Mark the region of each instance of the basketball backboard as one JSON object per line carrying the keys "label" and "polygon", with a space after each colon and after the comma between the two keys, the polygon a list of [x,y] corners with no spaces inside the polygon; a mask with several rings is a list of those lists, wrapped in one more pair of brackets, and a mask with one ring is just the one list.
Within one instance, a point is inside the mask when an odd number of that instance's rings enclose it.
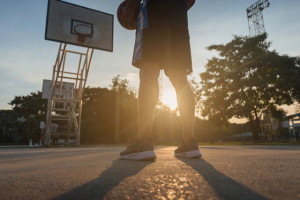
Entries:
{"label": "basketball backboard", "polygon": [[91,9],[66,2],[59,0],[48,0],[47,22],[46,23],[45,39],[54,41],[63,42],[69,44],[93,48],[113,52],[113,26],[114,16],[110,14]]}
{"label": "basketball backboard", "polygon": [[[60,88],[60,82],[58,81],[56,85],[56,87],[54,93],[54,97],[59,97],[65,99],[71,99],[73,98],[74,84],[75,83],[63,82],[61,94],[59,96]],[[45,80],[44,78],[43,82],[42,93],[42,98],[45,99],[51,99],[52,87],[52,81],[50,80]]]}

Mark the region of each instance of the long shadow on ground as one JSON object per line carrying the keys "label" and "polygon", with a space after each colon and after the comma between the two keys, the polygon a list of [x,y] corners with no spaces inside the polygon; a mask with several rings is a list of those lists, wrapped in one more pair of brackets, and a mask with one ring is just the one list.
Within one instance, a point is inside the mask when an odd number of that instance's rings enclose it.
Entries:
{"label": "long shadow on ground", "polygon": [[210,164],[203,159],[194,159],[176,158],[179,160],[185,163],[190,166],[196,171],[205,179],[215,192],[221,199],[237,199],[254,200],[252,199],[259,200],[264,200],[269,199],[255,192],[227,176],[223,174],[218,171]]}
{"label": "long shadow on ground", "polygon": [[83,199],[96,200],[102,199],[105,195],[109,191],[127,177],[132,176],[136,174],[149,164],[153,163],[153,161],[145,161],[141,162],[137,161],[117,160],[114,160],[111,166],[102,173],[100,177],[77,188],[58,197],[54,198],[55,200],[76,199]]}

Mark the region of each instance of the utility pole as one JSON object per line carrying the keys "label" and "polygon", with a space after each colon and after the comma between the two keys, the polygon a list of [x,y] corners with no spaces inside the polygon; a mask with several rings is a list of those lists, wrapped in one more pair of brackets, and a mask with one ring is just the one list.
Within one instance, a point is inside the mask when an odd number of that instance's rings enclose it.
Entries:
{"label": "utility pole", "polygon": [[263,11],[264,9],[269,7],[270,5],[270,4],[269,0],[259,0],[253,4],[246,9],[248,21],[249,31],[250,36],[254,37],[255,36],[265,33],[265,29],[263,15]]}
{"label": "utility pole", "polygon": [[116,89],[116,105],[115,112],[116,110],[115,115],[115,144],[118,144],[120,141],[120,90],[119,85]]}
{"label": "utility pole", "polygon": [[163,70],[160,71],[159,82],[159,102],[158,107],[159,111],[158,122],[158,130],[157,141],[159,144],[162,135],[164,131],[163,130],[164,125],[163,120],[164,119],[163,116]]}

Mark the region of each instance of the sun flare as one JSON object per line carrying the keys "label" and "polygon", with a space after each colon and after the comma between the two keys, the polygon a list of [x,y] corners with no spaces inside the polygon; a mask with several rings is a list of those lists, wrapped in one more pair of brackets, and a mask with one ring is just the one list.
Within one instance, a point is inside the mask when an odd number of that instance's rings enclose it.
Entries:
{"label": "sun flare", "polygon": [[176,109],[177,105],[176,95],[175,91],[173,91],[167,90],[169,91],[164,91],[163,96],[163,103],[169,107],[170,107],[171,111],[172,110]]}
{"label": "sun flare", "polygon": [[175,110],[177,107],[177,103],[176,94],[175,90],[172,85],[168,79],[169,78],[164,77],[163,82],[163,104],[167,105],[171,110]]}

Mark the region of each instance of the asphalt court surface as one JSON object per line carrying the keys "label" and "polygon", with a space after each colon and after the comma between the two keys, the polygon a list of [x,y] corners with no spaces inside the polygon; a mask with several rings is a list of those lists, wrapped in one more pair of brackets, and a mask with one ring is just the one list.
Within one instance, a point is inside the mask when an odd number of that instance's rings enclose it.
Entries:
{"label": "asphalt court surface", "polygon": [[296,199],[300,200],[300,145],[264,145],[246,146],[201,146],[200,149],[203,155],[202,159],[179,159],[172,156],[176,147],[162,146],[154,148],[158,159],[154,162],[146,161],[128,161],[118,159],[119,152],[126,147],[111,147],[107,146],[95,147],[37,148],[0,148],[0,193],[1,199]]}

